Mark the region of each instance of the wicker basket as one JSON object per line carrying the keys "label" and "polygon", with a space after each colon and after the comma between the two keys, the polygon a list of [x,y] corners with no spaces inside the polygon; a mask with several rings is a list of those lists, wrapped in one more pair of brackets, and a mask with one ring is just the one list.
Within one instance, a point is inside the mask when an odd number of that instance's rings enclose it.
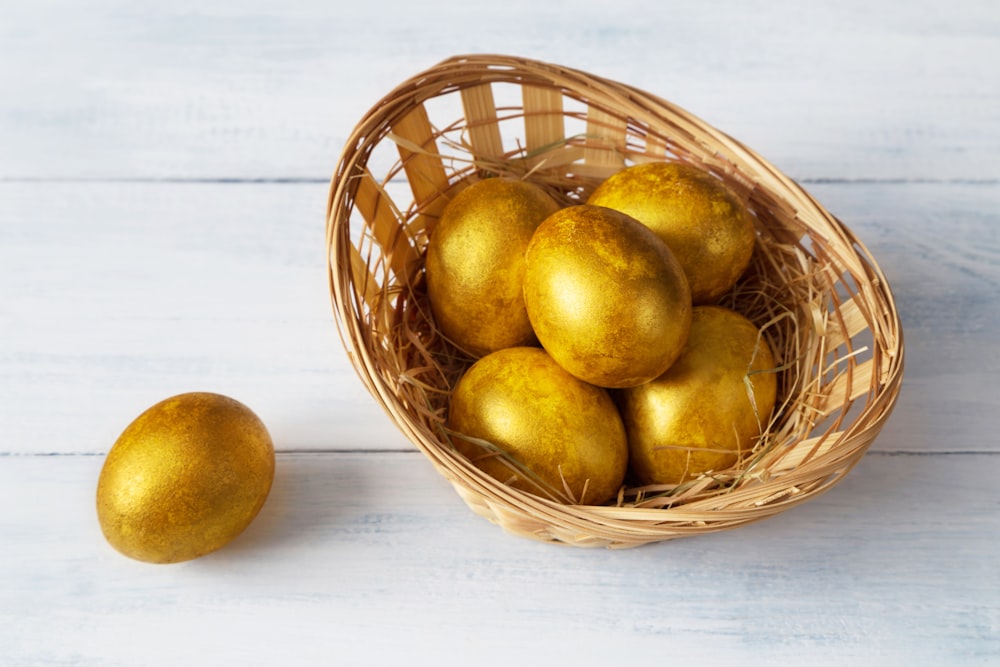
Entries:
{"label": "wicker basket", "polygon": [[[468,55],[448,59],[402,83],[369,111],[350,135],[331,183],[327,215],[327,241],[331,297],[341,338],[363,382],[392,419],[474,511],[517,535],[576,546],[627,547],[731,528],[779,513],[832,487],[861,459],[891,413],[902,382],[904,353],[900,323],[890,288],[872,256],[855,236],[799,186],[745,146],[670,103],[633,87],[561,66],[508,56]],[[753,453],[730,470],[717,471],[680,487],[623,488],[616,502],[606,506],[571,505],[512,489],[479,471],[454,450],[443,427],[450,388],[471,361],[439,334],[430,315],[423,287],[423,253],[435,221],[449,197],[475,179],[498,174],[521,176],[545,187],[567,205],[584,201],[598,182],[627,165],[650,160],[683,160],[713,172],[742,197],[755,216],[758,234],[754,261],[735,289],[722,301],[748,315],[761,327],[780,359],[779,408]]]}

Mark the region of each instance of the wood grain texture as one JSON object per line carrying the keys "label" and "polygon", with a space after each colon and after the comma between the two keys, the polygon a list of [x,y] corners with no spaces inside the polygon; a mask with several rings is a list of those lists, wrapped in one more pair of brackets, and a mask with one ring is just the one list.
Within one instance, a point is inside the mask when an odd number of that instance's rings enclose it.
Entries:
{"label": "wood grain texture", "polygon": [[[468,511],[450,488],[412,453],[280,455],[273,493],[258,520],[227,548],[196,561],[166,567],[135,563],[115,553],[100,537],[92,505],[93,480],[101,463],[100,457],[10,457],[0,464],[0,504],[21,509],[0,517],[0,530],[8,538],[0,557],[0,637],[5,665],[327,664],[376,665],[397,664],[602,664],[639,661],[667,652],[673,661],[768,664],[986,664],[999,659],[996,548],[982,536],[1000,530],[993,480],[1000,474],[997,456],[868,456],[845,483],[808,505],[741,530],[622,551],[573,549],[512,537]],[[980,468],[980,476],[959,487],[948,481],[970,464]],[[17,490],[29,487],[48,502],[27,504]]]}
{"label": "wood grain texture", "polygon": [[[0,2],[0,499],[0,665],[129,665],[637,664],[653,661],[710,664],[1000,665],[1000,494],[1000,316],[1000,161],[1000,12],[987,0],[808,3],[781,2],[507,2],[495,6],[439,0],[332,5],[315,0],[134,3],[123,0]],[[326,287],[323,225],[328,180],[346,136],[362,114],[397,82],[449,56],[467,52],[511,53],[569,65],[633,84],[679,104],[749,145],[794,178],[857,233],[879,261],[894,289],[906,336],[907,369],[899,404],[871,451],[839,486],[800,508],[738,530],[624,551],[570,549],[514,538],[472,513],[363,392],[337,336]],[[162,397],[196,389],[220,391],[249,404],[267,423],[279,450],[275,487],[259,518],[230,547],[197,561],[162,568],[130,561],[107,546],[97,525],[93,499],[104,454],[129,421]]]}
{"label": "wood grain texture", "polygon": [[653,3],[535,2],[516,0],[492,9],[440,0],[420,3],[358,3],[337,11],[316,0],[299,0],[277,4],[185,1],[138,7],[127,0],[93,0],[89,2],[6,3],[0,35],[0,147],[0,177],[163,177],[326,178],[344,141],[357,119],[398,81],[453,54],[476,52],[510,53],[565,64],[628,82],[674,101],[749,144],[796,178],[867,178],[998,179],[996,119],[1000,113],[1000,83],[992,71],[1000,53],[1000,20],[991,1],[821,3],[807,9],[794,2],[718,2],[706,7],[694,0]]}
{"label": "wood grain texture", "polygon": [[4,237],[0,257],[6,275],[0,367],[6,380],[0,389],[0,426],[16,434],[5,449],[16,452],[104,452],[133,417],[159,399],[184,391],[210,390],[234,396],[259,413],[284,449],[400,448],[400,435],[363,391],[338,337],[324,277],[323,214],[326,187],[321,185],[0,183],[0,212]]}
{"label": "wood grain texture", "polygon": [[[337,334],[323,271],[323,184],[179,183],[0,183],[1,264],[6,272],[0,334],[0,369],[7,381],[0,387],[0,427],[8,436],[5,451],[20,453],[104,453],[131,418],[161,398],[184,391],[208,389],[231,394],[260,412],[282,450],[400,449],[409,445],[361,387]],[[880,263],[894,289],[909,352],[905,383],[896,413],[874,447],[888,451],[1000,451],[993,433],[1000,432],[1000,316],[994,302],[1000,283],[1000,185],[937,183],[809,184],[810,191],[858,234]]]}
{"label": "wood grain texture", "polygon": [[810,184],[810,192],[851,227],[876,257],[892,286],[902,321],[907,351],[907,365],[904,384],[896,410],[876,446],[887,451],[1000,451],[1000,445],[993,434],[1000,432],[1000,311],[996,304],[1000,278],[1000,187],[981,184],[902,183],[898,184]]}

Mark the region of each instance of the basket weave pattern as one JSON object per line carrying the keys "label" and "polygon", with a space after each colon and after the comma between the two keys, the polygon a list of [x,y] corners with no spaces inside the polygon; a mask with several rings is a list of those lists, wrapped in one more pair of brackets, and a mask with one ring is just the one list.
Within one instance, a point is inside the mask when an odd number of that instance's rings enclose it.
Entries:
{"label": "basket weave pattern", "polygon": [[[368,112],[350,135],[331,182],[327,214],[327,244],[331,298],[341,338],[362,381],[389,416],[476,512],[518,536],[579,546],[626,547],[735,527],[785,510],[832,487],[857,463],[890,417],[903,376],[903,334],[890,288],[872,256],[852,233],[799,186],[745,146],[670,103],[633,87],[562,66],[506,56],[471,55],[451,58],[397,86]],[[676,488],[625,488],[610,506],[569,505],[513,489],[480,472],[453,449],[443,427],[450,389],[471,360],[436,332],[423,289],[423,255],[435,221],[451,196],[476,178],[501,174],[531,179],[566,204],[582,203],[601,180],[630,164],[654,160],[684,160],[712,172],[741,196],[754,215],[758,236],[753,264],[735,289],[722,300],[759,324],[779,358],[779,408],[753,453],[736,466]]]}

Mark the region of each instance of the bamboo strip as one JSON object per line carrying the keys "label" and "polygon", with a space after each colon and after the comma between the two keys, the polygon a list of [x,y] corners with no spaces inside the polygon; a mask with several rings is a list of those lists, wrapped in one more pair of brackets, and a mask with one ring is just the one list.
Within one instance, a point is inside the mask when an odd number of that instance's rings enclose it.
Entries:
{"label": "bamboo strip", "polygon": [[503,144],[497,118],[497,111],[491,85],[485,84],[465,89],[460,92],[466,118],[468,122],[469,141],[474,158],[483,159],[500,159],[503,155]]}
{"label": "bamboo strip", "polygon": [[[435,137],[426,109],[422,104],[413,108],[392,126],[404,170],[415,201],[419,207],[437,198],[449,185],[442,161],[439,155]],[[405,142],[419,148],[410,149]]]}
{"label": "bamboo strip", "polygon": [[407,228],[400,220],[397,212],[392,205],[391,200],[367,169],[359,180],[355,203],[356,210],[363,216],[379,247],[386,263],[393,272],[399,275],[408,275],[412,266],[419,258],[408,237]]}
{"label": "bamboo strip", "polygon": [[591,106],[587,118],[587,141],[584,157],[584,163],[589,166],[610,167],[616,170],[621,168],[625,165],[626,119],[618,115],[607,113],[601,108]]}
{"label": "bamboo strip", "polygon": [[525,139],[526,149],[529,155],[544,148],[558,144],[563,141],[565,134],[565,129],[563,121],[563,112],[562,95],[558,90],[532,85],[523,85],[522,90],[522,97],[524,109]]}

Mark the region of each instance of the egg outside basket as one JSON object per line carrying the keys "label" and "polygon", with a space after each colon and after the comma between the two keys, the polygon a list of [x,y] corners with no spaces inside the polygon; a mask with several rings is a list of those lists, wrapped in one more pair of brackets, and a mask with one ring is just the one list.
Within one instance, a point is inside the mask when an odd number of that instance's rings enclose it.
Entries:
{"label": "egg outside basket", "polygon": [[[876,262],[854,234],[795,183],[747,147],[671,103],[630,86],[573,69],[526,59],[491,54],[452,57],[402,83],[376,104],[359,122],[347,142],[330,184],[326,236],[331,297],[340,335],[361,380],[394,422],[477,513],[519,536],[576,546],[627,547],[731,528],[777,514],[834,486],[859,461],[891,414],[902,381],[904,352],[900,323],[890,288]],[[742,197],[754,215],[758,237],[753,263],[732,293],[721,300],[755,320],[779,357],[779,407],[755,448],[732,469],[716,471],[679,487],[623,488],[614,504],[587,507],[521,491],[483,474],[453,449],[444,423],[450,389],[471,360],[436,331],[423,290],[423,255],[436,220],[448,199],[474,179],[498,175],[519,176],[543,186],[566,205],[583,202],[599,181],[628,165],[652,160],[686,160],[711,172]]]}

